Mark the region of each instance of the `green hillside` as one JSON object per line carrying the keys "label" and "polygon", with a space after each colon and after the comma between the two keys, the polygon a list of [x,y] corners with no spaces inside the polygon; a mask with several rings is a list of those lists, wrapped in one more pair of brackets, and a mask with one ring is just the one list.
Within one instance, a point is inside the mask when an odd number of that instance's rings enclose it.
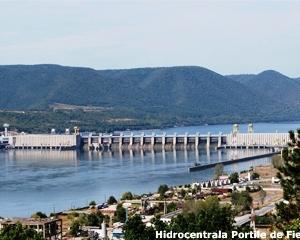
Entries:
{"label": "green hillside", "polygon": [[300,82],[294,79],[288,77],[280,73],[273,70],[268,70],[255,75],[232,75],[227,77],[236,80],[241,83],[246,87],[253,91],[258,93],[276,102],[288,105],[290,107],[300,108],[300,101],[299,97],[300,89]]}
{"label": "green hillside", "polygon": [[85,130],[107,130],[129,128],[143,128],[160,127],[172,125],[258,121],[272,121],[300,119],[300,115],[292,109],[287,106],[293,102],[293,106],[300,109],[299,100],[295,100],[295,94],[300,90],[300,84],[295,80],[273,71],[267,71],[257,75],[239,75],[223,76],[205,68],[193,66],[157,68],[146,68],[119,70],[96,70],[89,68],[67,67],[56,65],[13,65],[9,66],[0,66],[0,111],[0,122],[8,121],[18,129],[24,129],[28,131],[48,131],[52,126],[61,129],[79,124]]}

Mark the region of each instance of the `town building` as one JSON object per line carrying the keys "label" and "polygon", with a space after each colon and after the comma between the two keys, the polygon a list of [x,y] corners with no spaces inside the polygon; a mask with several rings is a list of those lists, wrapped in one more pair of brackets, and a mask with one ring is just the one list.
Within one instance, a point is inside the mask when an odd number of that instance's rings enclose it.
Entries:
{"label": "town building", "polygon": [[10,219],[0,219],[0,230],[9,225],[15,225],[19,223],[24,227],[30,228],[41,234],[45,240],[62,240],[62,222],[60,219],[44,218],[14,218]]}

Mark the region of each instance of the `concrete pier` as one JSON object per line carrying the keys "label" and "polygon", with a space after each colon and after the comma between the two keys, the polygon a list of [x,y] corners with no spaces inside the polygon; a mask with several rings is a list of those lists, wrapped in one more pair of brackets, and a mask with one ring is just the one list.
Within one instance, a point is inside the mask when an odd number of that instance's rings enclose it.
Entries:
{"label": "concrete pier", "polygon": [[195,138],[195,148],[197,149],[199,145],[199,135],[200,135],[197,131]]}
{"label": "concrete pier", "polygon": [[156,134],[152,133],[151,140],[151,146],[154,146],[155,144],[155,135]]}
{"label": "concrete pier", "polygon": [[261,158],[269,157],[280,153],[279,151],[275,151],[275,152],[268,153],[247,157],[235,159],[225,161],[221,161],[207,164],[201,165],[197,165],[190,167],[189,168],[189,172],[192,172],[207,169],[212,168],[219,164],[226,165],[234,164],[235,163],[248,161]]}
{"label": "concrete pier", "polygon": [[163,133],[162,138],[162,139],[161,143],[163,147],[165,146],[166,142],[166,133]]}
{"label": "concrete pier", "polygon": [[218,138],[218,143],[217,147],[220,148],[222,147],[222,134],[220,131]]}
{"label": "concrete pier", "polygon": [[184,144],[183,142],[184,146],[186,146],[188,145],[188,133],[185,133],[184,140]]}
{"label": "concrete pier", "polygon": [[123,133],[121,133],[119,137],[119,147],[121,150],[123,143]]}
{"label": "concrete pier", "polygon": [[99,146],[97,147],[101,148],[102,144],[102,133],[99,133],[98,140],[98,144]]}
{"label": "concrete pier", "polygon": [[173,146],[175,149],[177,142],[177,135],[178,134],[174,133],[173,140]]}
{"label": "concrete pier", "polygon": [[133,145],[133,134],[132,132],[129,138],[129,147],[132,147]]}
{"label": "concrete pier", "polygon": [[208,133],[207,138],[207,148],[211,147],[210,146],[211,140],[211,135],[212,134]]}
{"label": "concrete pier", "polygon": [[142,147],[144,144],[144,138],[145,134],[143,132],[140,137],[140,146]]}

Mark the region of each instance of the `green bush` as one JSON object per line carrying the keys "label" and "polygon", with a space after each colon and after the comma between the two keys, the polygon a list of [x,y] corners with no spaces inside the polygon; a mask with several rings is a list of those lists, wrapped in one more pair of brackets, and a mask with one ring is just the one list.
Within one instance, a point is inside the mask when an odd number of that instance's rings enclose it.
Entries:
{"label": "green bush", "polygon": [[130,192],[127,192],[123,193],[123,194],[121,198],[121,200],[132,200],[133,198],[133,194]]}
{"label": "green bush", "polygon": [[117,201],[114,196],[110,196],[108,199],[107,203],[110,205],[118,203],[117,202]]}

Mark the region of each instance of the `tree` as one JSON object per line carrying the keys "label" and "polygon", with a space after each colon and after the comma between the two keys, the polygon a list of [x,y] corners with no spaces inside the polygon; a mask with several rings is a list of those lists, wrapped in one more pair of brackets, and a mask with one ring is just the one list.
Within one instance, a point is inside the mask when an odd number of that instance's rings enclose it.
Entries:
{"label": "tree", "polygon": [[90,202],[89,205],[90,206],[96,206],[96,200],[95,202],[94,200]]}
{"label": "tree", "polygon": [[14,225],[9,225],[4,227],[0,232],[0,240],[43,240],[43,238],[41,234],[32,229],[23,227],[20,223],[18,223]]}
{"label": "tree", "polygon": [[176,203],[172,202],[168,204],[167,207],[167,211],[168,213],[171,212],[175,211],[177,208],[177,207]]}
{"label": "tree", "polygon": [[100,212],[95,212],[97,213],[85,214],[87,213],[73,214],[73,213],[68,215],[68,217],[71,221],[72,220],[69,233],[73,236],[77,236],[82,226],[101,226],[101,224],[104,220],[105,219],[104,215]]}
{"label": "tree", "polygon": [[278,167],[279,172],[277,177],[280,179],[281,185],[283,189],[283,197],[285,201],[281,202],[277,205],[277,215],[278,227],[283,228],[291,223],[296,221],[296,223],[300,216],[300,161],[300,129],[297,130],[297,139],[293,131],[289,131],[290,138],[290,142],[288,148],[284,149],[282,153],[282,157],[283,161],[282,165]]}
{"label": "tree", "polygon": [[160,185],[158,189],[158,193],[160,194],[160,198],[164,198],[165,193],[169,190],[169,189],[168,185],[164,184],[162,185]]}
{"label": "tree", "polygon": [[238,211],[249,210],[251,209],[252,202],[252,198],[249,193],[250,192],[245,191],[241,192],[239,192],[236,191],[231,194],[231,201],[234,206],[235,206]]}
{"label": "tree", "polygon": [[79,220],[73,220],[71,224],[69,233],[73,236],[77,236],[78,233],[80,229],[80,225],[81,227]]}
{"label": "tree", "polygon": [[123,228],[124,232],[124,236],[125,240],[151,240],[155,239],[155,232],[153,228],[151,227],[146,227],[144,223],[142,221],[141,217],[137,215],[136,215],[132,217],[131,217],[124,226]]}
{"label": "tree", "polygon": [[213,232],[218,230],[227,231],[231,231],[233,228],[234,219],[234,215],[229,204],[221,205],[218,200],[218,198],[214,196],[210,196],[205,200],[191,201],[187,201],[184,206],[184,210],[182,215],[180,215],[171,222],[171,230],[176,231],[180,231],[184,232],[191,231],[202,231]]}
{"label": "tree", "polygon": [[288,225],[286,225],[283,227],[284,231],[284,232],[289,231],[300,232],[300,220],[299,218],[291,221],[290,221]]}
{"label": "tree", "polygon": [[118,203],[117,202],[117,201],[115,197],[114,196],[110,196],[108,199],[107,203],[110,205]]}
{"label": "tree", "polygon": [[132,200],[133,198],[133,194],[130,192],[127,192],[123,193],[123,194],[121,198],[121,200]]}
{"label": "tree", "polygon": [[37,212],[31,215],[32,218],[47,218],[47,215],[46,214],[39,211],[40,212]]}
{"label": "tree", "polygon": [[234,217],[233,213],[229,204],[223,205],[225,206],[220,205],[219,201],[218,201],[217,197],[209,197],[204,201],[200,201],[198,209],[196,211],[197,222],[196,223],[199,228],[208,232],[212,232],[218,230],[226,231],[230,231],[233,229]]}
{"label": "tree", "polygon": [[262,188],[259,192],[259,198],[261,202],[261,204],[264,204],[264,201],[267,194],[266,191],[265,192]]}
{"label": "tree", "polygon": [[115,217],[116,215],[116,220],[123,223],[126,221],[126,209],[122,207],[122,204],[118,204],[116,210]]}
{"label": "tree", "polygon": [[271,225],[274,221],[274,217],[271,215],[266,215],[262,216],[255,216],[255,223],[259,225]]}
{"label": "tree", "polygon": [[260,175],[258,173],[254,172],[253,174],[252,172],[251,178],[252,180],[256,180],[259,179]]}
{"label": "tree", "polygon": [[230,183],[239,183],[239,174],[236,172],[232,173],[229,177]]}
{"label": "tree", "polygon": [[160,217],[157,216],[155,217],[151,220],[151,222],[154,226],[154,229],[157,231],[162,231],[167,230],[168,226],[168,224],[160,220]]}
{"label": "tree", "polygon": [[102,213],[100,212],[96,212],[98,213],[85,214],[81,214],[78,220],[80,224],[80,225],[87,226],[101,226],[101,224],[103,221],[104,217]]}
{"label": "tree", "polygon": [[218,179],[222,174],[223,176],[224,168],[222,164],[218,164],[215,166],[214,173],[214,179]]}
{"label": "tree", "polygon": [[183,199],[186,195],[186,191],[183,189],[181,189],[180,194]]}
{"label": "tree", "polygon": [[237,229],[233,226],[234,220],[234,215],[229,204],[221,205],[216,197],[209,197],[205,200],[196,201],[194,200],[185,202],[184,207],[184,211],[176,217],[174,217],[169,225],[164,223],[157,218],[155,218],[151,221],[154,227],[146,227],[143,223],[140,216],[134,216],[129,219],[125,225],[123,229],[125,232],[125,240],[151,240],[155,239],[155,231],[180,232],[204,232],[202,231],[211,232],[215,232],[219,230],[223,232],[227,232],[230,234],[231,230]]}
{"label": "tree", "polygon": [[100,226],[103,221],[103,216],[98,215],[93,213],[94,214],[88,214],[87,216],[87,220],[86,225],[89,226]]}

